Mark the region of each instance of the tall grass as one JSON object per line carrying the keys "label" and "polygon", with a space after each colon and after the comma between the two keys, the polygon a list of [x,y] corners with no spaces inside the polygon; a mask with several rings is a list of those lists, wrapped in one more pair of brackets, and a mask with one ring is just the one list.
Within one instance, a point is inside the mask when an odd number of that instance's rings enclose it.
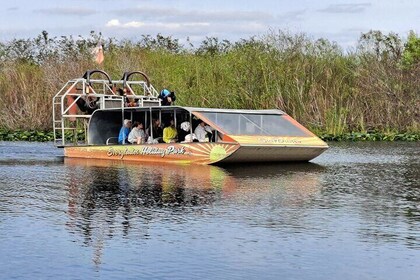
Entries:
{"label": "tall grass", "polygon": [[[358,48],[351,52],[344,52],[341,48],[325,39],[311,40],[303,34],[289,34],[281,32],[271,32],[265,36],[232,43],[208,37],[199,47],[185,48],[175,39],[158,35],[156,39],[145,35],[139,42],[107,40],[105,44],[105,62],[101,68],[107,72],[115,79],[119,79],[124,71],[141,70],[148,74],[156,88],[169,88],[176,91],[179,105],[228,108],[246,108],[253,109],[276,108],[283,110],[305,125],[319,133],[338,135],[350,132],[363,132],[375,130],[381,132],[419,132],[420,102],[420,63],[408,67],[401,67],[400,59],[404,43],[396,39],[387,45],[380,40],[393,36],[382,34],[377,39],[374,32],[362,35]],[[51,99],[66,80],[83,75],[85,70],[97,67],[90,58],[89,49],[96,44],[97,34],[88,39],[50,38],[44,33],[37,38],[26,41],[26,51],[19,40],[0,44],[0,129],[22,129],[51,130]]]}

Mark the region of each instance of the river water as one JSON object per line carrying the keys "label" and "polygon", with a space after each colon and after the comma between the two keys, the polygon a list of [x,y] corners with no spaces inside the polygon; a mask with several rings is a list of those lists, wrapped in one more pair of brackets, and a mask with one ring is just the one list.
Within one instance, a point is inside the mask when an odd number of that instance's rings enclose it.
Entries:
{"label": "river water", "polygon": [[331,144],[331,148],[311,163],[289,164],[244,165],[223,167],[132,164],[109,161],[73,160],[62,158],[62,151],[44,143],[0,142],[0,279],[420,279],[420,143],[355,143]]}

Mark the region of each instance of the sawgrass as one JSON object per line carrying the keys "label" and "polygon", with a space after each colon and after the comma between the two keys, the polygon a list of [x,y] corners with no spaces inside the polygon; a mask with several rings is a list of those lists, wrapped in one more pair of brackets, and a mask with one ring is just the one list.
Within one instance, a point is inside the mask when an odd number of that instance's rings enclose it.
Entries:
{"label": "sawgrass", "polygon": [[[284,111],[325,139],[359,140],[359,138],[369,140],[396,140],[418,139],[419,128],[420,88],[420,63],[410,68],[400,66],[400,57],[387,52],[377,53],[361,48],[346,52],[327,40],[312,40],[301,34],[288,34],[279,32],[257,39],[253,38],[233,43],[222,43],[209,40],[198,47],[187,48],[174,44],[169,48],[164,44],[157,42],[157,46],[128,41],[107,41],[105,45],[105,60],[102,66],[95,65],[86,49],[94,44],[94,39],[85,39],[80,42],[68,39],[66,45],[72,51],[62,52],[56,49],[63,45],[53,38],[48,48],[51,53],[36,58],[13,55],[0,49],[1,66],[0,71],[0,128],[10,131],[50,131],[52,126],[51,102],[53,96],[67,80],[82,76],[87,69],[100,68],[109,73],[113,79],[120,79],[124,71],[137,70],[146,72],[157,89],[168,88],[177,92],[177,105],[205,107],[258,109],[277,108]],[[8,49],[18,48],[9,42]]]}

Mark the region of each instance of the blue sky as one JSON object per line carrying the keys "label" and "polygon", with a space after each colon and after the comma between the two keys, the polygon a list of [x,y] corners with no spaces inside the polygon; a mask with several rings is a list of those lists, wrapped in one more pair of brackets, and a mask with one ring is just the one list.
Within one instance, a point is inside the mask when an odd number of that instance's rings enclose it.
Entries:
{"label": "blue sky", "polygon": [[293,0],[286,1],[280,0],[226,1],[218,0],[207,1],[177,0],[136,0],[54,0],[33,1],[26,0],[2,1],[0,24],[0,40],[5,41],[15,38],[27,38],[36,36],[44,30],[48,31],[51,36],[74,35],[88,36],[91,30],[102,33],[105,37],[135,39],[144,34],[156,35],[160,33],[166,36],[170,35],[183,41],[188,37],[194,42],[199,42],[207,36],[216,36],[222,39],[234,40],[267,34],[271,30],[281,29],[293,33],[305,33],[314,39],[322,37],[335,41],[344,47],[355,45],[361,33],[372,29],[387,32],[393,31],[405,37],[411,29],[419,33],[420,25],[420,0],[362,0],[358,1],[340,0]]}

